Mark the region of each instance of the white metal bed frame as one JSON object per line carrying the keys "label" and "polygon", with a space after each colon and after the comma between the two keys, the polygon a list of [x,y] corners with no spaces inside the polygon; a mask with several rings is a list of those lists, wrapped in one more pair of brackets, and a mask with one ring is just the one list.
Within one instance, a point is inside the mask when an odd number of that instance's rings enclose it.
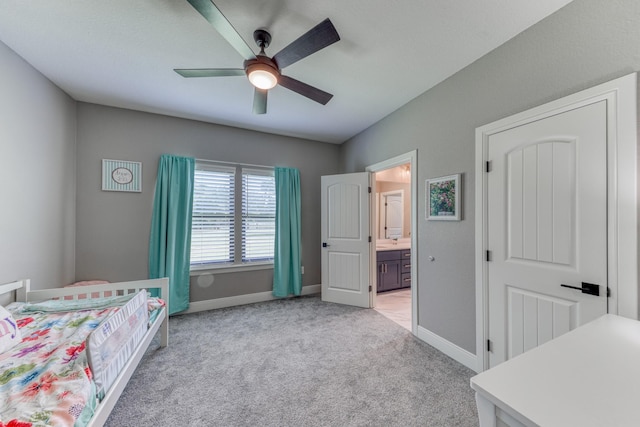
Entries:
{"label": "white metal bed frame", "polygon": [[168,278],[162,278],[116,283],[38,290],[30,290],[30,280],[22,280],[6,284],[0,286],[0,295],[16,291],[15,300],[27,302],[41,301],[56,298],[71,297],[78,300],[79,295],[85,295],[86,299],[102,297],[108,292],[112,292],[112,295],[122,295],[139,292],[144,289],[148,290],[155,289],[160,290],[160,296],[167,304],[161,311],[128,361],[104,397],[97,406],[94,415],[86,427],[99,427],[103,426],[116,403],[156,333],[160,330],[160,345],[165,348],[168,344],[168,318],[167,311],[169,302],[168,283]]}

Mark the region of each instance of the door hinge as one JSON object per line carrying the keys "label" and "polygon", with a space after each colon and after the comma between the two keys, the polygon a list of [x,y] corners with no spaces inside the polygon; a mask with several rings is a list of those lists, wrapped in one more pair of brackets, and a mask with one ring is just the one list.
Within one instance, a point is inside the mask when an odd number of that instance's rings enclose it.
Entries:
{"label": "door hinge", "polygon": [[490,171],[491,173],[491,169],[492,165],[491,161],[486,161],[485,164],[485,172],[489,173]]}
{"label": "door hinge", "polygon": [[372,193],[372,187],[369,186],[368,189],[368,193]]}
{"label": "door hinge", "polygon": [[492,344],[491,340],[487,339],[487,352],[490,352],[494,351],[492,349]]}
{"label": "door hinge", "polygon": [[487,262],[491,262],[492,260],[492,254],[490,250],[486,250],[485,258]]}
{"label": "door hinge", "polygon": [[372,285],[369,285],[369,292],[372,292]]}
{"label": "door hinge", "polygon": [[608,286],[606,289],[606,295],[608,298],[611,297],[611,290]]}
{"label": "door hinge", "polygon": [[372,236],[368,236],[368,242],[371,243],[372,241]]}

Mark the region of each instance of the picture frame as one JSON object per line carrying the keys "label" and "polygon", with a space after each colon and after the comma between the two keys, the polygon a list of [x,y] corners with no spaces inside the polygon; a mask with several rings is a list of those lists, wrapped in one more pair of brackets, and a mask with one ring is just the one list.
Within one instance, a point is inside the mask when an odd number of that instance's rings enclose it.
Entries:
{"label": "picture frame", "polygon": [[142,173],[141,175],[142,166],[142,162],[120,160],[102,159],[102,191],[134,192],[142,192]]}
{"label": "picture frame", "polygon": [[460,221],[462,208],[461,203],[461,174],[450,175],[426,180],[426,220],[451,221]]}

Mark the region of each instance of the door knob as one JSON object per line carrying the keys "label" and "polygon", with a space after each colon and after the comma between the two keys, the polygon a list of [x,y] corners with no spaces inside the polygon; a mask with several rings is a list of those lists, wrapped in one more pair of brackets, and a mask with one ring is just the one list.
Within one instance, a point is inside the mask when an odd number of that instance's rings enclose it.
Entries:
{"label": "door knob", "polygon": [[582,287],[579,287],[563,284],[560,285],[563,287],[579,290],[583,293],[597,296],[601,295],[599,290],[600,286],[596,284],[586,283],[587,282],[582,282]]}
{"label": "door knob", "polygon": [[323,242],[322,245],[322,247],[326,247],[324,248],[331,246],[325,242]]}

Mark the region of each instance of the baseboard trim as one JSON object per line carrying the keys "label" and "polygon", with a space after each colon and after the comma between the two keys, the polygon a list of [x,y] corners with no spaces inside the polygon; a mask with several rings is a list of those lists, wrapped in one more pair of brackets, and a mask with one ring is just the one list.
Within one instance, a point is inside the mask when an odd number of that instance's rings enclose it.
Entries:
{"label": "baseboard trim", "polygon": [[[278,299],[272,295],[272,292],[268,291],[266,292],[262,292],[208,300],[192,302],[191,301],[188,310],[178,313],[181,314],[187,314],[216,309],[248,304],[267,301]],[[308,295],[320,293],[321,289],[321,285],[302,286],[301,295]]]}
{"label": "baseboard trim", "polygon": [[448,356],[477,373],[477,356],[456,345],[423,327],[418,325],[417,329],[418,335],[417,333],[418,338],[437,349]]}

